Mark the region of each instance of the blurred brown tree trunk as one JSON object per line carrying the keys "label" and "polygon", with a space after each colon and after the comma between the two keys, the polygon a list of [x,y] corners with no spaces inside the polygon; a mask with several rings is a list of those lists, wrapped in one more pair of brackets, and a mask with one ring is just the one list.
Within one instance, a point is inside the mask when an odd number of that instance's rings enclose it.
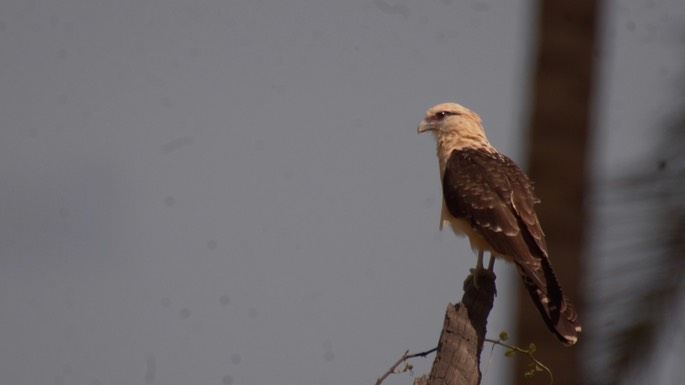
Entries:
{"label": "blurred brown tree trunk", "polygon": [[[585,198],[589,190],[589,165],[592,103],[595,68],[593,56],[598,44],[598,21],[601,8],[600,1],[577,0],[573,1],[540,1],[538,20],[536,71],[535,69],[528,164],[529,174],[535,183],[536,193],[542,201],[536,208],[547,237],[551,259],[565,293],[576,306],[582,326],[585,306],[581,291],[584,273],[583,253],[587,219]],[[565,348],[546,329],[523,287],[519,290],[518,343],[524,346],[533,341],[537,346],[538,356],[553,372],[555,384],[583,383],[579,347]],[[530,369],[528,360],[519,356],[514,377],[519,384],[548,384],[549,378],[542,374],[525,380],[522,374]],[[582,332],[578,344],[583,345]]]}

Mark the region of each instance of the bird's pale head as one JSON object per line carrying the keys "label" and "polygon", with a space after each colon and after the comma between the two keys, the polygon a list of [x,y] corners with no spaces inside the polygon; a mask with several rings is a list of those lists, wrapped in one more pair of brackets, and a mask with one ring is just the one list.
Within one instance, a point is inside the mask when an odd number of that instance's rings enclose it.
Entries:
{"label": "bird's pale head", "polygon": [[468,137],[474,136],[484,138],[485,136],[480,117],[474,112],[456,103],[442,103],[429,108],[426,112],[424,118],[419,125],[417,130],[419,134],[426,131],[430,131],[437,137],[445,135],[454,135]]}
{"label": "bird's pale head", "polygon": [[456,103],[443,103],[432,107],[426,111],[424,118],[420,123],[417,129],[418,133],[429,131],[433,133],[437,143],[437,150],[441,172],[444,170],[445,164],[453,150],[465,148],[475,148],[490,152],[496,152],[486,138],[480,117],[474,112]]}

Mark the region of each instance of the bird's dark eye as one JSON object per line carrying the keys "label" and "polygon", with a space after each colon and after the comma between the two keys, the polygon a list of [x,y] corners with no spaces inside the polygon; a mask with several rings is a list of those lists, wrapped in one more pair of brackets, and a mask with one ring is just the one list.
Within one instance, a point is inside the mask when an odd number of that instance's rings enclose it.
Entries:
{"label": "bird's dark eye", "polygon": [[457,115],[457,113],[452,111],[440,111],[435,115],[435,119],[439,121],[443,120],[445,117],[450,116]]}

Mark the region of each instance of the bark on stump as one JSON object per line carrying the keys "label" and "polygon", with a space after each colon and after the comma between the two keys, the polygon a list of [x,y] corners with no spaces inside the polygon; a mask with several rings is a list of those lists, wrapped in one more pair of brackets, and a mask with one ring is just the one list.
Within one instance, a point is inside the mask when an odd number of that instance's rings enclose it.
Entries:
{"label": "bark on stump", "polygon": [[487,318],[492,308],[496,292],[495,283],[495,278],[494,274],[482,274],[477,277],[477,288],[471,274],[464,282],[464,292],[461,302],[455,305],[451,304],[448,305],[435,359],[426,385],[475,385],[480,384],[482,375],[480,371],[480,355],[482,350],[486,332]]}

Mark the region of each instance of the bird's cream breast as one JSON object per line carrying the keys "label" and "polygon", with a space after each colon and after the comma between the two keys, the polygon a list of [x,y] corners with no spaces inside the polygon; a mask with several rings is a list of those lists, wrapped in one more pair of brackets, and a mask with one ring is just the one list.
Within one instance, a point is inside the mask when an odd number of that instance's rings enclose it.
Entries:
{"label": "bird's cream breast", "polygon": [[486,251],[498,257],[511,261],[512,258],[494,251],[485,238],[472,227],[468,221],[464,219],[456,218],[450,214],[443,200],[440,224],[440,230],[444,229],[444,224],[448,223],[456,235],[461,236],[467,236],[470,242],[471,248],[476,251]]}

